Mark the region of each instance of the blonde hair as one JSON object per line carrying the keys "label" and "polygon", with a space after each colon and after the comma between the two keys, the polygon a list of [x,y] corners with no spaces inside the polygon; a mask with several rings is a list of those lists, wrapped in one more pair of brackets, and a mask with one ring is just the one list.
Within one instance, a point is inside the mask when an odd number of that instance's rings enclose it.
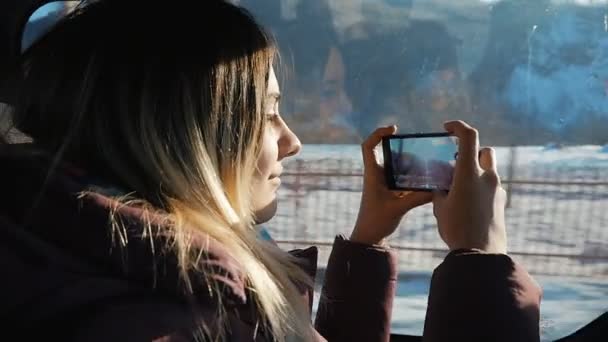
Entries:
{"label": "blonde hair", "polygon": [[179,265],[187,288],[192,292],[190,277],[194,274],[204,277],[205,270],[200,270],[198,256],[204,247],[192,243],[193,236],[201,232],[219,242],[241,266],[263,322],[278,342],[293,334],[304,340],[311,339],[312,330],[306,304],[294,283],[310,284],[310,280],[289,255],[255,237],[251,187],[265,125],[263,106],[270,69],[276,50],[271,39],[246,11],[221,0],[180,2],[178,7],[154,2],[99,0],[78,8],[49,33],[25,52],[22,62],[21,93],[13,114],[17,128],[32,137],[35,143],[63,158],[79,162],[98,174],[109,176],[147,204],[167,216],[166,232],[171,232],[171,246],[179,257]]}

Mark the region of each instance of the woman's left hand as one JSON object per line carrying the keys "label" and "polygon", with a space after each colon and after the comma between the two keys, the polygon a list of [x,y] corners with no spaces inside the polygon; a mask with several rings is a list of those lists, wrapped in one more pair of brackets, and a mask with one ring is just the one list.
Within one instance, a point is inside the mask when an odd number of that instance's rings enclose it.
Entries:
{"label": "woman's left hand", "polygon": [[421,205],[428,203],[432,200],[432,192],[402,192],[390,190],[386,184],[383,166],[379,164],[375,149],[381,142],[383,137],[394,134],[397,129],[395,125],[376,129],[362,145],[362,150],[364,166],[364,184],[359,212],[355,226],[350,238],[351,241],[367,244],[378,244],[396,230],[405,214],[410,210]]}

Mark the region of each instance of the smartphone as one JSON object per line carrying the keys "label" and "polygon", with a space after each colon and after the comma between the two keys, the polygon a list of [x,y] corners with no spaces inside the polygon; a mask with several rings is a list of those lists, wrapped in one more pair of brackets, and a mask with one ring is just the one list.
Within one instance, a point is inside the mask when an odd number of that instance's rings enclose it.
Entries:
{"label": "smartphone", "polygon": [[451,185],[458,152],[458,139],[450,133],[421,133],[419,134],[395,135],[384,137],[382,141],[385,175],[388,187],[392,190],[427,191],[449,191]]}

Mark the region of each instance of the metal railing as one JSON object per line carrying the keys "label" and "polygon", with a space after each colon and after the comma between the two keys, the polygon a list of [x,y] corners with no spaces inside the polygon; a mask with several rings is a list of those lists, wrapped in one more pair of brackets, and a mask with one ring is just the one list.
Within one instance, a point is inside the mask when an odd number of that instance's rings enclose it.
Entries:
{"label": "metal railing", "polygon": [[[502,182],[509,195],[509,203],[506,212],[510,254],[525,264],[532,273],[571,276],[608,276],[608,164],[574,166],[546,165],[543,170],[532,170],[520,167],[514,157],[517,152],[512,149],[508,165],[500,172],[507,175]],[[282,244],[295,246],[316,245],[328,250],[336,234],[348,234],[352,228],[358,212],[363,172],[361,164],[352,160],[327,160],[321,161],[296,160],[288,164],[282,178],[284,186],[278,191],[281,200],[277,217],[268,226],[276,240]],[[436,231],[436,224],[431,205],[426,205],[407,214],[401,225],[388,242],[400,253],[401,267],[405,269],[430,270],[438,264],[447,252]]]}

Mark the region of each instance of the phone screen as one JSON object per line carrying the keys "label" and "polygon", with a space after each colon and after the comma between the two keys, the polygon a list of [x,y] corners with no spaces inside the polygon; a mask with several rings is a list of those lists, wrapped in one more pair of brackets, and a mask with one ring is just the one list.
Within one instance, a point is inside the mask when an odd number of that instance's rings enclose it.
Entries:
{"label": "phone screen", "polygon": [[430,133],[426,134],[388,136],[383,139],[383,146],[386,177],[389,188],[396,190],[404,190],[427,191],[439,190],[448,191],[451,185],[458,151],[457,138],[447,133]]}

